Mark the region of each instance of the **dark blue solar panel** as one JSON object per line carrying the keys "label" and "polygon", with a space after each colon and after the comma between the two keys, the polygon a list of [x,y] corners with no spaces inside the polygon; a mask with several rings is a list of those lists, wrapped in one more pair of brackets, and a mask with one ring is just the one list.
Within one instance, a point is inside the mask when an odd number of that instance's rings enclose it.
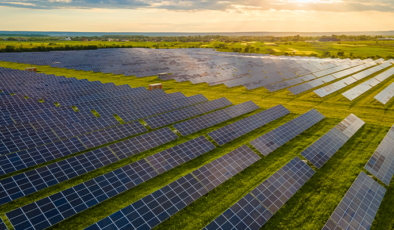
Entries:
{"label": "dark blue solar panel", "polygon": [[259,107],[251,101],[249,101],[234,106],[217,111],[195,118],[173,125],[183,136],[202,130],[209,127],[220,123],[240,115],[245,114],[254,110],[258,109]]}
{"label": "dark blue solar panel", "polygon": [[[180,164],[196,157],[215,148],[205,137],[199,137],[159,153],[155,157],[151,157],[143,159],[98,177],[60,192],[10,212],[6,214],[15,229],[44,229],[93,206],[116,195],[134,187],[158,175],[162,172],[167,170]],[[162,160],[158,163],[159,158],[166,158],[167,160]]]}
{"label": "dark blue solar panel", "polygon": [[213,189],[223,183],[230,178],[260,159],[251,149],[245,145],[208,164],[177,180],[157,191],[139,200],[106,218],[87,228],[87,230],[112,229],[150,229],[154,227]]}
{"label": "dark blue solar panel", "polygon": [[324,118],[324,116],[314,109],[313,109],[308,112],[294,119],[262,136],[250,142],[255,148],[265,156],[297,136]]}
{"label": "dark blue solar panel", "polygon": [[[145,127],[141,126],[143,125],[137,121],[135,122],[108,128],[86,134],[78,137],[83,143],[87,148],[92,148],[101,145],[133,135],[147,131]],[[5,154],[15,152],[54,142],[59,140],[55,133],[50,130],[46,131],[37,132],[2,140],[0,140],[0,148],[2,154]]]}
{"label": "dark blue solar panel", "polygon": [[231,124],[209,133],[207,134],[220,145],[225,144],[243,135],[256,129],[261,127],[266,124],[290,113],[291,112],[281,105],[279,105],[264,111],[258,113]]}
{"label": "dark blue solar panel", "polygon": [[206,230],[215,230],[220,229],[222,230],[237,229],[258,230],[303,186],[314,174],[316,172],[297,157],[295,158],[262,183],[214,220],[203,229]]}
{"label": "dark blue solar panel", "polygon": [[76,138],[72,138],[70,139],[53,143],[43,146],[38,147],[23,151],[2,156],[0,156],[0,175],[9,173],[23,169],[52,160],[66,156],[72,154],[77,153],[86,149],[80,141]]}
{"label": "dark blue solar panel", "polygon": [[167,113],[162,114],[144,119],[144,120],[150,127],[154,129],[186,119],[192,117],[221,108],[231,105],[233,104],[225,98],[221,98],[215,100],[196,105],[177,110]]}
{"label": "dark blue solar panel", "polygon": [[[118,154],[123,157],[123,152],[116,152],[107,147],[99,149],[95,150],[61,161],[5,179],[0,181],[0,204],[3,204],[35,192],[81,175],[115,162],[118,161]],[[164,128],[124,141],[128,143],[133,142],[136,140],[143,141],[151,141],[150,145],[146,146],[147,150],[161,144],[174,140],[177,136],[171,132],[168,128]],[[206,146],[200,146],[200,141],[196,146],[200,149],[194,149],[192,148],[188,151],[193,151],[193,154],[196,154],[210,147]],[[168,133],[175,135],[171,138],[161,139],[161,136],[169,134]],[[159,143],[155,141],[161,141]]]}
{"label": "dark blue solar panel", "polygon": [[303,156],[315,166],[319,168],[331,158],[351,137],[363,126],[365,122],[364,122],[353,114],[351,114],[344,120],[318,140],[302,152],[301,155]]}
{"label": "dark blue solar panel", "polygon": [[323,228],[323,230],[359,229],[370,229],[380,205],[386,192],[386,189],[362,171],[350,188]]}
{"label": "dark blue solar panel", "polygon": [[137,121],[135,122],[129,123],[122,125],[117,126],[106,129],[101,130],[80,136],[78,137],[87,148],[91,148],[124,138],[130,136],[145,132],[148,130],[139,122]]}
{"label": "dark blue solar panel", "polygon": [[364,167],[367,170],[375,176],[380,180],[387,185],[389,185],[394,174],[394,125],[393,125],[371,157],[368,162]]}

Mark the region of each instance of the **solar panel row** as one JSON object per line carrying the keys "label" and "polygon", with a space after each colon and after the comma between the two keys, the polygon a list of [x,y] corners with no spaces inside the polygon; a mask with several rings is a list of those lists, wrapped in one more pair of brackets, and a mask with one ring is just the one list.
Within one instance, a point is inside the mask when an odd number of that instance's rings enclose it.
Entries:
{"label": "solar panel row", "polygon": [[215,100],[192,106],[181,109],[166,113],[144,119],[144,120],[150,127],[154,129],[186,119],[208,112],[228,106],[233,104],[225,98],[220,98]]}
{"label": "solar panel row", "polygon": [[[177,164],[173,164],[172,159],[179,159],[178,164],[198,156],[215,148],[205,137],[200,137],[160,153],[156,158],[146,158],[130,164],[83,183],[57,193],[33,203],[24,206],[6,214],[12,224],[16,230],[23,229],[44,229],[87,209],[103,201],[108,199],[158,175],[159,173],[153,165],[159,166],[157,169],[163,169],[168,170]],[[163,158],[168,160],[162,160],[161,163],[151,162],[148,160],[155,159],[159,160]]]}
{"label": "solar panel row", "polygon": [[254,147],[261,153],[265,156],[297,136],[317,123],[322,120],[324,116],[314,109],[313,109],[308,112],[298,117],[275,129],[267,133],[250,142],[250,144]]}
{"label": "solar panel row", "polygon": [[159,190],[139,200],[117,212],[90,226],[85,230],[114,229],[151,229],[178,212],[185,207],[249,166],[261,158],[245,145],[237,149],[210,163],[205,165],[189,174],[173,182]]}
{"label": "solar panel row", "polygon": [[358,81],[387,67],[391,65],[392,64],[388,61],[382,64],[363,71],[346,78],[342,80],[321,88],[313,91],[319,96],[324,97],[337,91],[353,83]]}
{"label": "solar panel row", "polygon": [[342,95],[351,101],[355,99],[366,92],[390,77],[394,74],[394,68],[392,68],[363,83],[343,93]]}
{"label": "solar panel row", "polygon": [[[359,65],[361,66],[357,66],[347,69],[345,69],[351,66],[338,67],[334,68],[333,67],[333,72],[329,73],[330,71],[325,70],[321,72],[315,73],[312,74],[316,76],[319,78],[308,82],[289,88],[289,91],[293,93],[295,95],[302,93],[316,87],[348,75],[359,71],[368,67],[368,65]],[[328,74],[333,74],[323,77],[321,77]],[[343,70],[344,71],[337,72],[339,70]],[[336,73],[334,74],[335,71]]]}
{"label": "solar panel row", "polygon": [[363,172],[361,172],[329,219],[323,229],[324,230],[358,229],[370,229],[375,216],[384,196],[386,189]]}
{"label": "solar panel row", "polygon": [[[143,125],[137,121],[123,125],[119,125],[105,129],[100,130],[83,135],[77,137],[82,141],[82,142],[87,149],[95,147],[130,136],[138,134],[147,131]],[[43,138],[38,135],[34,135],[37,133],[31,133],[27,135],[17,136],[13,138],[6,139],[0,140],[0,149],[2,155],[29,149],[46,144],[52,143],[60,140],[52,131],[52,138]]]}
{"label": "solar panel row", "polygon": [[362,126],[366,123],[354,115],[351,114],[336,126],[315,142],[302,152],[300,154],[318,168],[320,168],[342,147]]}
{"label": "solar panel row", "polygon": [[2,175],[13,172],[46,162],[59,158],[63,157],[86,150],[82,143],[76,138],[72,138],[66,140],[26,150],[6,155],[0,156],[0,175]]}
{"label": "solar panel row", "polygon": [[394,173],[394,127],[393,125],[374,153],[367,163],[364,168],[387,185],[389,185]]}
{"label": "solar panel row", "polygon": [[241,136],[258,128],[290,113],[291,112],[281,105],[276,106],[248,117],[228,125],[207,134],[220,145],[225,144]]}
{"label": "solar panel row", "polygon": [[394,95],[394,83],[392,83],[386,88],[374,97],[374,98],[380,102],[384,105],[386,105],[391,99]]}
{"label": "solar panel row", "polygon": [[250,101],[220,110],[211,113],[195,118],[173,125],[183,136],[189,135],[190,134],[220,123],[255,110],[259,108],[254,102]]}
{"label": "solar panel row", "polygon": [[314,175],[315,171],[304,162],[297,157],[296,157],[288,163],[274,174],[255,188],[231,207],[205,227],[204,230],[215,230],[219,229],[224,230],[234,229],[257,230],[261,228],[295,193]]}

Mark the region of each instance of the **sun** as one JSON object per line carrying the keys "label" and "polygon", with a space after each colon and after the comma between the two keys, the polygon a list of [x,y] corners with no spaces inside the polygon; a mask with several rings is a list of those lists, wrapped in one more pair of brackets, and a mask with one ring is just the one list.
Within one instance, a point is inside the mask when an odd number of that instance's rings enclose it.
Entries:
{"label": "sun", "polygon": [[338,2],[338,0],[289,0],[289,2],[298,3],[329,3]]}

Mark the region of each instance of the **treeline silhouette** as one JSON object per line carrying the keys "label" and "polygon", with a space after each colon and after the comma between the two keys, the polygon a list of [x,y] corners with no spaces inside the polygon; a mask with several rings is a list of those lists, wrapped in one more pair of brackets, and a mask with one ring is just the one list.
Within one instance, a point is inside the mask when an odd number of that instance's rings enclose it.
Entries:
{"label": "treeline silhouette", "polygon": [[0,52],[42,52],[70,50],[95,50],[99,48],[150,48],[147,46],[142,46],[122,45],[118,45],[112,44],[110,45],[69,45],[59,46],[43,45],[31,47],[15,46],[8,45],[4,48],[0,48]]}

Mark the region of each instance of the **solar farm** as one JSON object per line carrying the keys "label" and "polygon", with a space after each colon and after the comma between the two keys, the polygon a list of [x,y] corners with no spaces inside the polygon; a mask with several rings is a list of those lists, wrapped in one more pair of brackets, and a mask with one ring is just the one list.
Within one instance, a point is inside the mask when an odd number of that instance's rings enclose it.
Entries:
{"label": "solar farm", "polygon": [[[84,229],[89,230],[132,229],[202,229],[206,230],[259,229],[322,229],[326,230],[369,229],[393,229],[394,184],[390,183],[394,174],[394,67],[394,60],[350,59],[339,59],[255,54],[223,53],[208,49],[150,49],[134,48],[26,53],[0,53],[0,218],[0,229],[32,230],[51,229]],[[151,90],[148,85],[160,82],[164,88]],[[38,72],[23,70],[34,65]]]}

